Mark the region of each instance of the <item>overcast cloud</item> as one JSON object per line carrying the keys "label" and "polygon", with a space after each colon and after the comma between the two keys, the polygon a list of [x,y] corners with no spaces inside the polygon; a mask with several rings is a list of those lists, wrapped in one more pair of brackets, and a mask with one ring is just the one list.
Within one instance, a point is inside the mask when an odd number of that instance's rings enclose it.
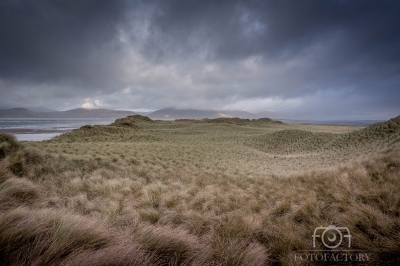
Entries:
{"label": "overcast cloud", "polygon": [[167,107],[209,109],[238,109],[252,112],[269,111],[290,113],[292,118],[327,119],[387,119],[400,114],[400,1],[296,1],[205,1],[182,0],[178,1],[131,1],[87,0],[83,1],[33,0],[2,0],[0,4],[0,107],[42,106],[62,110],[80,107],[123,109],[158,109]]}

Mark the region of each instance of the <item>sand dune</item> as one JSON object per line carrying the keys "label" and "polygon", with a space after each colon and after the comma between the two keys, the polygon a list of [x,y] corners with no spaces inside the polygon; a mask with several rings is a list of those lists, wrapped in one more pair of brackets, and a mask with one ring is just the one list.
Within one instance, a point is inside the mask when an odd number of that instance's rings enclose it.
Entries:
{"label": "sand dune", "polygon": [[[297,252],[312,249],[312,235],[315,227],[330,224],[348,227],[352,234],[352,248],[369,254],[368,265],[394,265],[399,259],[400,227],[399,223],[400,209],[400,117],[364,128],[345,126],[292,125],[275,122],[268,119],[254,120],[227,118],[204,120],[156,121],[142,116],[130,116],[106,126],[88,125],[43,142],[18,142],[10,135],[0,133],[0,243],[1,265],[270,265],[305,265],[310,262],[295,261]],[[317,250],[324,248],[320,242]]]}

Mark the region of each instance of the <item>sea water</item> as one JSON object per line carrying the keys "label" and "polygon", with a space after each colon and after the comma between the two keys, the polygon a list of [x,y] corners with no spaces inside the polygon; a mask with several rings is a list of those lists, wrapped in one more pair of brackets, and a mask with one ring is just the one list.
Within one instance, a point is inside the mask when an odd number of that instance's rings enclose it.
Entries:
{"label": "sea water", "polygon": [[64,133],[88,124],[93,125],[106,125],[112,123],[116,118],[56,118],[52,119],[46,118],[0,118],[0,132],[5,132],[13,134],[21,141],[39,141],[49,139]]}

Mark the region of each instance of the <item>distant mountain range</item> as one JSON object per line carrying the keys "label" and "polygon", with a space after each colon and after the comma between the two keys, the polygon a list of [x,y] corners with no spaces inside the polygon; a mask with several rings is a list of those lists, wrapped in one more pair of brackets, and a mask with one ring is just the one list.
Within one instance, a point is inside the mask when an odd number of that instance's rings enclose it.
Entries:
{"label": "distant mountain range", "polygon": [[25,107],[26,109],[37,112],[56,112],[57,110],[45,107]]}
{"label": "distant mountain range", "polygon": [[147,115],[152,119],[172,119],[170,120],[179,119],[194,119],[211,118],[209,119],[224,117],[231,117],[247,118],[251,119],[259,117],[255,114],[244,111],[237,111],[233,110],[229,111],[202,110],[192,109],[186,109],[164,108],[166,109],[161,109]]}
{"label": "distant mountain range", "polygon": [[[196,119],[200,119],[207,118],[211,119],[227,117],[235,117],[249,119],[270,118],[276,120],[280,120],[289,123],[334,124],[352,125],[365,126],[382,120],[328,120],[324,121],[310,120],[302,120],[301,114],[293,114],[282,112],[277,113],[273,112],[268,112],[252,113],[244,111],[234,110],[208,110],[186,109],[166,108],[151,112],[137,112],[122,110],[98,109],[90,109],[80,108],[64,111],[58,111],[43,107],[35,108],[16,108],[0,109],[0,118],[51,118],[55,119],[60,118],[109,118],[113,119],[122,118],[131,115],[139,114],[150,118],[154,120]],[[287,119],[292,117],[296,117],[296,120]]]}
{"label": "distant mountain range", "polygon": [[39,111],[35,111],[24,108],[14,108],[10,109],[4,109],[0,110],[0,118],[118,118],[128,116],[136,113],[129,111],[120,111],[105,109],[87,109],[81,108],[64,111],[45,111],[47,112]]}
{"label": "distant mountain range", "polygon": [[178,119],[196,119],[211,118],[209,119],[224,117],[235,117],[253,119],[264,117],[263,114],[256,114],[244,111],[232,110],[225,110],[221,111],[213,110],[179,109],[173,108],[166,108],[151,112],[146,113],[142,112],[123,111],[106,109],[87,109],[81,108],[64,111],[57,111],[45,108],[36,108],[36,110],[32,110],[27,108],[13,108],[9,109],[0,109],[0,118],[116,118],[125,117],[129,115],[139,114],[147,116],[153,119],[171,120]]}

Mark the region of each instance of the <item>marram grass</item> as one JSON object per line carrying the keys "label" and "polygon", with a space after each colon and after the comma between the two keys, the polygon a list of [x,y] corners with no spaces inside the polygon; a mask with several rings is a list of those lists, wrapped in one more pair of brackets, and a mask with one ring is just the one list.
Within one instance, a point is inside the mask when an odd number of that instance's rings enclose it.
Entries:
{"label": "marram grass", "polygon": [[361,127],[288,125],[266,120],[257,121],[237,120],[196,121],[184,120],[171,122],[146,120],[140,117],[131,117],[108,126],[87,126],[48,141],[19,143],[10,135],[0,134],[0,259],[0,265],[305,265],[317,262],[294,260],[296,252],[312,249],[312,235],[316,227],[330,224],[348,227],[352,235],[352,249],[361,250],[371,255],[368,264],[394,265],[400,261],[400,117],[362,129]]}

